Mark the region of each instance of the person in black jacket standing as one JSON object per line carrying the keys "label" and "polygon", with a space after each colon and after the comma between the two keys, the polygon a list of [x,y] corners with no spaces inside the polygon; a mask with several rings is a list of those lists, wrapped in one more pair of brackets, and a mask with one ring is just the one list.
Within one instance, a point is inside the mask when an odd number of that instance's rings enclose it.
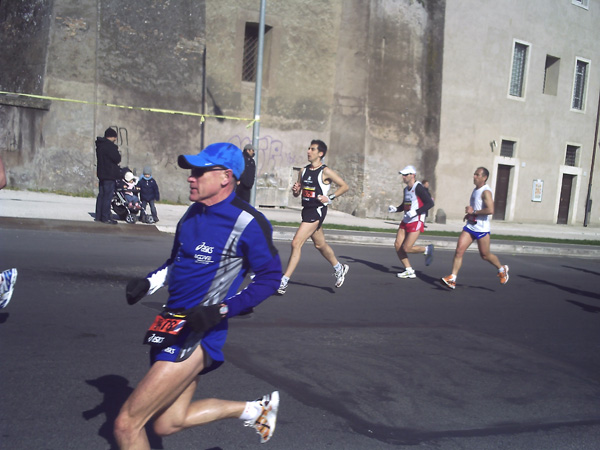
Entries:
{"label": "person in black jacket standing", "polygon": [[98,137],[96,141],[97,171],[97,176],[99,180],[99,190],[96,205],[95,220],[110,224],[116,224],[117,222],[111,218],[110,208],[111,202],[115,192],[116,180],[121,177],[119,164],[121,161],[121,156],[118,147],[115,143],[117,139],[117,133],[113,128],[108,128],[105,132],[103,137]]}
{"label": "person in black jacket standing", "polygon": [[252,144],[247,144],[243,150],[243,154],[245,162],[245,168],[243,173],[240,178],[239,183],[236,189],[236,193],[240,198],[249,203],[250,202],[251,190],[255,181],[255,173],[256,171],[254,158],[255,150]]}

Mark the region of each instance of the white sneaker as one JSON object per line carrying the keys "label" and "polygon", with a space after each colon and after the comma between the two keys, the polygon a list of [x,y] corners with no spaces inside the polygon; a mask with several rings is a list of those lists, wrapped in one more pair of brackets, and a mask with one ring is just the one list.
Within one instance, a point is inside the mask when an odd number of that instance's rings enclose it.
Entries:
{"label": "white sneaker", "polygon": [[336,278],[335,287],[338,288],[342,286],[345,280],[345,275],[348,273],[349,269],[349,265],[345,264],[343,264],[341,269],[335,272],[334,275]]}
{"label": "white sneaker", "polygon": [[509,279],[509,268],[507,265],[503,265],[505,266],[502,266],[504,270],[501,272],[499,271],[497,275],[499,277],[501,285],[502,284],[503,285],[507,283]]}
{"label": "white sneaker", "polygon": [[409,269],[405,269],[405,271],[403,272],[397,273],[397,277],[400,278],[416,278],[416,276],[415,271],[411,268]]}
{"label": "white sneaker", "polygon": [[17,269],[13,268],[2,272],[2,281],[0,285],[0,309],[6,307],[11,299],[17,278]]}
{"label": "white sneaker", "polygon": [[279,295],[283,295],[286,293],[287,285],[288,287],[288,282],[287,282],[282,279],[280,285],[280,286],[277,291],[277,292]]}
{"label": "white sneaker", "polygon": [[254,428],[261,437],[260,442],[265,443],[271,438],[275,430],[279,403],[279,391],[275,391],[270,394],[268,394],[257,400],[262,408],[261,412],[257,418],[245,421],[243,425]]}

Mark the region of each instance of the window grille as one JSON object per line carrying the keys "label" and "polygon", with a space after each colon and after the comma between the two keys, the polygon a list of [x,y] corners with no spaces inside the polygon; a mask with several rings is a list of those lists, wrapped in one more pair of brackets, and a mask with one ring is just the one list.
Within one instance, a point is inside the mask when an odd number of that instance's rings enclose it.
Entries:
{"label": "window grille", "polygon": [[[243,56],[242,77],[242,81],[256,82],[256,73],[258,61],[259,31],[259,24],[248,22],[245,27],[244,50]],[[272,27],[270,27],[265,25],[265,43],[268,38],[268,34]]]}
{"label": "window grille", "polygon": [[586,79],[588,63],[578,59],[576,63],[575,74],[572,104],[572,109],[583,110],[584,108],[584,102]]}
{"label": "window grille", "polygon": [[500,156],[512,158],[514,155],[515,142],[514,141],[502,140],[501,144],[500,155]]}
{"label": "window grille", "polygon": [[567,145],[567,147],[565,157],[565,165],[574,167],[576,166],[577,158],[578,147],[570,145]]}
{"label": "window grille", "polygon": [[522,97],[523,95],[524,78],[527,59],[527,52],[528,46],[524,44],[516,42],[514,48],[512,70],[511,74],[510,93],[511,96]]}

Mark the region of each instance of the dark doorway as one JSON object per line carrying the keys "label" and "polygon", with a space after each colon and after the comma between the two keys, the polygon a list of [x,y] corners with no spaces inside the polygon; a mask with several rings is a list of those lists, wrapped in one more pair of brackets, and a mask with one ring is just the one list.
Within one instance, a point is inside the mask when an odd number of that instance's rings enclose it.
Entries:
{"label": "dark doorway", "polygon": [[568,219],[570,207],[571,196],[573,181],[575,175],[563,174],[561,188],[559,205],[558,212],[557,224],[568,224]]}
{"label": "dark doorway", "polygon": [[513,166],[503,165],[499,165],[497,175],[496,189],[494,197],[494,210],[493,219],[498,220],[505,220],[510,176]]}

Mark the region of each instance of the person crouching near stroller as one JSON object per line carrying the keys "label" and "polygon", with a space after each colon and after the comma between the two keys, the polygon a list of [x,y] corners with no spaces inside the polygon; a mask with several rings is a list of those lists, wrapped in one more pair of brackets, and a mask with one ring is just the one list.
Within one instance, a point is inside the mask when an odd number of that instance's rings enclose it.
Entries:
{"label": "person crouching near stroller", "polygon": [[135,177],[132,172],[126,172],[123,179],[120,184],[119,188],[122,189],[125,198],[127,202],[127,207],[132,211],[139,211],[141,208],[139,197],[137,195],[139,189],[136,184],[138,180]]}
{"label": "person crouching near stroller", "polygon": [[152,172],[151,167],[145,166],[143,170],[143,176],[138,180],[137,186],[140,190],[141,208],[142,208],[140,221],[146,221],[146,207],[149,203],[154,224],[159,221],[155,205],[155,201],[159,201],[160,199],[159,187],[156,181],[152,176]]}

